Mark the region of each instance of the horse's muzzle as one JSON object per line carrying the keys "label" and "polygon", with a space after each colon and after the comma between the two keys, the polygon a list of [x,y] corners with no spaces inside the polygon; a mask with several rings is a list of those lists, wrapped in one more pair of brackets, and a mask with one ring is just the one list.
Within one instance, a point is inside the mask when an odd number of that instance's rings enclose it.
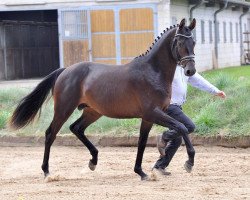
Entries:
{"label": "horse's muzzle", "polygon": [[196,73],[195,64],[194,62],[188,62],[184,68],[184,74],[187,76],[191,76],[195,74]]}

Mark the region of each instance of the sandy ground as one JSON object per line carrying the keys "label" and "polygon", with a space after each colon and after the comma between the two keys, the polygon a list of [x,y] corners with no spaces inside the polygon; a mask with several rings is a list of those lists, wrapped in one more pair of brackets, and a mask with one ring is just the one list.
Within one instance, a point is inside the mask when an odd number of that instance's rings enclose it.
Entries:
{"label": "sandy ground", "polygon": [[[196,166],[191,174],[185,172],[183,165],[186,159],[185,147],[180,148],[168,169],[172,173],[170,176],[160,177],[158,181],[141,181],[139,177],[133,171],[134,164],[136,153],[136,148],[99,148],[99,161],[96,171],[92,172],[87,167],[90,156],[87,150],[82,147],[65,147],[53,146],[51,151],[50,164],[50,170],[52,175],[59,177],[59,181],[47,182],[44,181],[42,172],[40,167],[43,155],[43,147],[0,147],[0,200],[13,199],[17,200],[38,199],[94,199],[98,200],[103,199],[146,199],[176,199],[210,199],[226,200],[237,199],[250,199],[250,149],[240,149],[213,147],[196,147]],[[144,171],[149,174],[152,166],[158,156],[157,149],[148,147],[145,152],[144,156],[143,165]]]}

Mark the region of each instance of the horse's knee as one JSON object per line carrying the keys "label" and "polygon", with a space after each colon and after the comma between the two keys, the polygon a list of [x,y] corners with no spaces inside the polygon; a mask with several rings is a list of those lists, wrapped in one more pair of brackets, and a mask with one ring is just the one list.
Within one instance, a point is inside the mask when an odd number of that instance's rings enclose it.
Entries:
{"label": "horse's knee", "polygon": [[186,126],[188,130],[188,133],[190,133],[194,132],[195,128],[196,128],[194,123],[189,124],[188,126]]}
{"label": "horse's knee", "polygon": [[177,130],[179,134],[180,133],[182,135],[184,135],[189,133],[187,128],[186,127],[186,126],[181,123],[180,123],[177,129],[179,130]]}

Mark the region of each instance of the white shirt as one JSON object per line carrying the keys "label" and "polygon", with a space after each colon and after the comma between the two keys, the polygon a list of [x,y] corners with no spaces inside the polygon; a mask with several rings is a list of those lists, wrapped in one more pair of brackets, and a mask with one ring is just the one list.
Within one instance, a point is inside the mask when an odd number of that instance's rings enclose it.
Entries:
{"label": "white shirt", "polygon": [[172,95],[170,104],[175,104],[180,105],[184,104],[186,100],[187,90],[187,83],[188,83],[192,86],[204,91],[214,94],[218,93],[220,90],[214,86],[202,77],[200,74],[196,73],[192,76],[186,76],[184,73],[184,69],[180,66],[177,65],[177,66],[172,84]]}

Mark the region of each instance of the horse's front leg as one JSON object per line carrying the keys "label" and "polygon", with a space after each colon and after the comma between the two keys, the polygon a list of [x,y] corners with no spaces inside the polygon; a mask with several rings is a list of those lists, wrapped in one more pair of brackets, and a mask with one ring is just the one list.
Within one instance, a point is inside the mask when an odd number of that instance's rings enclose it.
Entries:
{"label": "horse's front leg", "polygon": [[176,120],[172,118],[165,113],[159,108],[155,108],[153,112],[149,115],[147,116],[147,120],[148,120],[159,125],[170,128],[171,130],[166,132],[164,135],[164,139],[169,140],[175,139],[176,138],[180,136],[182,136],[185,142],[188,156],[189,158],[186,162],[184,166],[187,172],[191,172],[192,168],[194,164],[195,151],[191,142],[188,135],[188,130],[183,124]]}
{"label": "horse's front leg", "polygon": [[194,163],[195,151],[191,142],[189,138],[189,136],[190,135],[186,134],[182,136],[184,137],[183,138],[185,142],[188,155],[188,160],[185,162],[184,167],[186,170],[186,171],[190,173],[191,172],[194,165]]}
{"label": "horse's front leg", "polygon": [[137,154],[136,161],[134,169],[134,172],[141,176],[141,180],[148,180],[148,178],[147,174],[144,173],[141,166],[144,152],[146,146],[149,133],[152,127],[153,123],[150,123],[146,121],[142,120],[140,130],[140,134],[138,144],[138,149]]}

